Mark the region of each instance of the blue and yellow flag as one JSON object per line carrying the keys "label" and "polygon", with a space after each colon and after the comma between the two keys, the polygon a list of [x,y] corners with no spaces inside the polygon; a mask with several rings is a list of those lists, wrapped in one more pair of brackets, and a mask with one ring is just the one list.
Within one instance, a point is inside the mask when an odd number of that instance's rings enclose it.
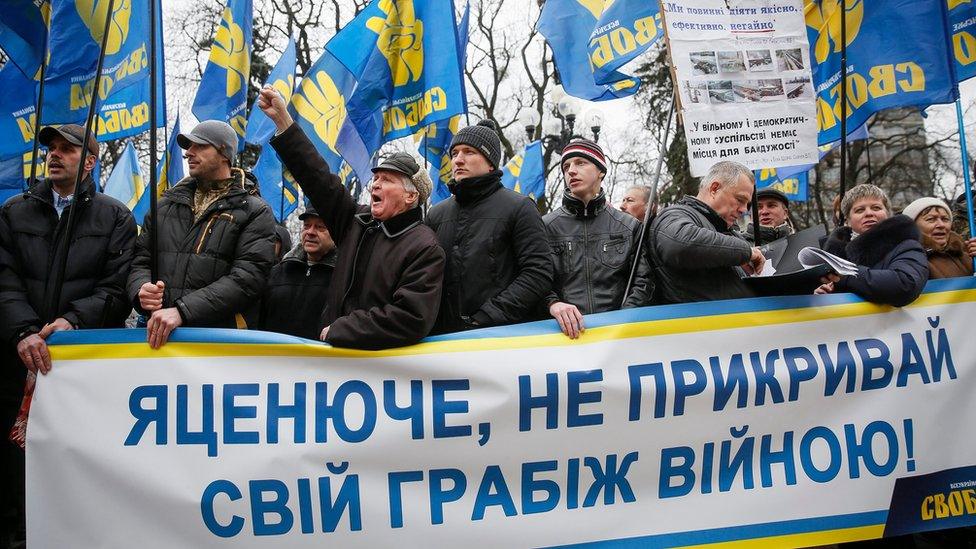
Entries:
{"label": "blue and yellow flag", "polygon": [[29,78],[34,79],[40,78],[38,72],[44,53],[47,36],[47,23],[51,8],[49,0],[6,0],[0,12],[0,47],[14,64]]}
{"label": "blue and yellow flag", "polygon": [[[568,95],[592,101],[602,101],[633,95],[638,89],[640,80],[614,70],[648,47],[662,34],[655,17],[658,7],[657,2],[634,0],[619,0],[604,11],[606,2],[602,0],[547,0],[536,26],[552,50],[555,63],[564,89]],[[605,16],[622,24],[616,29],[604,29],[598,26]],[[623,40],[625,32],[629,39],[625,44]]]}
{"label": "blue and yellow flag", "polygon": [[254,168],[253,172],[259,183],[259,189],[262,197],[269,205],[276,219],[280,222],[297,208],[299,201],[293,178],[283,170],[282,162],[270,144],[265,144]]}
{"label": "blue and yellow flag", "polygon": [[[863,125],[872,114],[883,109],[916,105],[921,106],[953,102],[957,96],[947,23],[946,0],[849,0],[846,5],[846,50],[848,59],[847,94],[848,128]],[[817,92],[817,107],[820,130],[818,143],[825,144],[840,140],[840,89],[841,13],[839,0],[806,0],[805,15],[813,63],[813,77]]]}
{"label": "blue and yellow flag", "polygon": [[[157,198],[161,197],[166,190],[174,185],[184,178],[184,168],[182,158],[182,150],[178,145],[176,138],[181,131],[179,115],[170,133],[168,143],[163,155],[158,161],[156,168],[157,180]],[[150,193],[145,193],[134,208],[133,213],[137,223],[141,224],[150,209]]]}
{"label": "blue and yellow flag", "polygon": [[[779,177],[785,180],[786,179],[796,175],[806,173],[815,168],[817,164],[800,165],[785,167],[781,167],[775,170]],[[868,124],[867,122],[848,134],[848,142],[865,139],[869,139]],[[836,141],[826,145],[821,145],[818,147],[819,159],[821,160],[831,151],[840,146],[840,141]]]}
{"label": "blue and yellow flag", "polygon": [[346,126],[353,131],[340,130],[337,141],[338,152],[351,164],[360,178],[368,179],[371,158],[384,142],[411,135],[420,129],[440,120],[444,120],[465,111],[453,0],[376,0],[369,5],[327,43],[326,48],[347,70],[356,82],[354,92],[345,96]]}
{"label": "blue and yellow flag", "polygon": [[[440,121],[423,129],[417,134],[420,138],[419,150],[429,164],[429,175],[434,185],[430,198],[431,206],[451,196],[448,184],[451,178],[451,166],[449,150],[449,146],[459,128],[461,115],[455,115],[449,119]],[[470,4],[468,2],[457,29],[460,67],[463,72],[466,61],[466,49],[468,41],[470,13]],[[465,112],[467,111],[465,100]],[[462,83],[462,93],[464,88]]]}
{"label": "blue and yellow flag", "polygon": [[956,71],[957,82],[961,82],[976,75],[976,3],[972,0],[948,0],[948,14],[951,32],[953,57]]}
{"label": "blue and yellow flag", "polygon": [[8,158],[32,149],[34,135],[35,109],[34,101],[36,96],[32,91],[35,87],[35,82],[29,78],[12,62],[7,62],[0,70],[0,133],[3,137],[0,141],[0,158]]}
{"label": "blue and yellow flag", "polygon": [[252,38],[252,0],[228,0],[219,25],[216,31],[208,63],[206,67],[191,110],[195,117],[201,121],[212,120],[221,120],[229,123],[239,134],[239,150],[243,150],[245,139],[247,96],[250,73],[250,53]]}
{"label": "blue and yellow flag", "polygon": [[[13,196],[23,192],[26,183],[30,177],[30,168],[31,152],[28,152],[4,158],[0,158],[0,205]],[[46,176],[45,166],[42,159],[38,157],[38,167],[35,175],[39,178]]]}
{"label": "blue and yellow flag", "polygon": [[[313,143],[319,153],[326,161],[333,173],[338,173],[343,160],[337,149],[337,143],[347,117],[346,100],[355,88],[356,81],[345,68],[327,49],[307,72],[299,83],[291,101],[290,108],[297,123]],[[369,166],[368,153],[365,160],[367,170]]]}
{"label": "blue and yellow flag", "polygon": [[537,140],[528,144],[522,154],[516,155],[503,167],[502,183],[505,187],[537,200],[545,194],[545,172],[543,164],[542,143]]}
{"label": "blue and yellow flag", "polygon": [[[104,187],[104,193],[109,196],[118,200],[127,206],[135,216],[137,206],[147,194],[146,185],[143,179],[135,149],[130,140],[126,145],[120,158],[113,169]],[[137,223],[141,224],[144,218],[144,213],[142,217],[137,217]]]}
{"label": "blue and yellow flag", "polygon": [[[96,136],[99,141],[108,141],[131,136],[149,130],[150,124],[149,31],[146,14],[150,0],[116,0],[111,14],[105,63],[102,73],[98,102]],[[64,0],[54,2],[51,18],[51,53],[45,84],[43,124],[84,123],[94,88],[95,70],[108,4],[106,0]],[[154,127],[165,126],[165,82],[162,16],[157,18],[156,66],[157,70],[157,109],[154,120]],[[158,12],[158,0],[153,1]]]}
{"label": "blue and yellow flag", "polygon": [[756,188],[759,189],[770,187],[777,189],[784,193],[791,202],[804,202],[808,200],[808,172],[804,172],[787,176],[778,176],[776,168],[764,168],[756,172]]}
{"label": "blue and yellow flag", "polygon": [[[287,46],[278,62],[271,72],[265,84],[271,86],[281,94],[286,104],[290,103],[294,91],[295,83],[296,59],[296,48],[294,39],[290,38]],[[261,109],[252,107],[251,113],[247,123],[245,139],[247,143],[258,145],[264,145],[273,137],[275,130],[274,124]]]}

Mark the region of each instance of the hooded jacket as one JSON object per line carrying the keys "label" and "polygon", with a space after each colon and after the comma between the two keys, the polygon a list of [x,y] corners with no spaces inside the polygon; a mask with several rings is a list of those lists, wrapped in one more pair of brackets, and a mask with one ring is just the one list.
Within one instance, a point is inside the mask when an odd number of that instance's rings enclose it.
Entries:
{"label": "hooded jacket", "polygon": [[382,349],[414,344],[427,335],[434,323],[441,297],[444,265],[444,253],[431,230],[423,225],[421,208],[413,208],[382,222],[371,218],[368,206],[357,205],[299,126],[295,124],[272,139],[271,143],[327,227],[339,251],[320,328],[330,326],[326,341],[334,346],[364,349]]}
{"label": "hooded jacket", "polygon": [[[79,328],[121,327],[131,309],[125,294],[125,280],[132,258],[136,227],[132,214],[124,204],[102,193],[95,192],[91,178],[85,178],[74,202],[67,207],[59,218],[54,206],[51,183],[42,180],[22,194],[10,198],[0,209],[0,346],[5,349],[3,356],[12,357],[15,344],[25,337],[37,332],[47,323],[61,317]],[[64,279],[61,285],[60,301],[53,314],[45,311],[46,302],[52,298],[54,272],[65,252],[62,243],[70,212],[76,206],[73,235],[69,246]],[[21,380],[26,369],[21,366],[17,371]]]}
{"label": "hooded jacket", "polygon": [[973,272],[973,261],[966,252],[964,239],[956,233],[950,231],[948,235],[948,241],[944,247],[940,247],[931,239],[923,234],[921,241],[928,259],[930,279],[949,278],[963,276],[971,276]]}
{"label": "hooded jacket", "polygon": [[318,262],[309,262],[307,255],[301,244],[299,244],[285,256],[282,261],[272,269],[262,302],[260,321],[260,329],[317,340],[321,331],[321,322],[335,265],[337,254],[335,248]]}
{"label": "hooded jacket", "polygon": [[657,281],[660,301],[664,303],[677,303],[753,297],[754,293],[740,280],[744,273],[739,266],[748,262],[751,256],[751,245],[732,231],[724,220],[709,206],[695,197],[685,196],[675,204],[664,209],[653,221],[648,235],[652,267]]}
{"label": "hooded jacket", "polygon": [[646,305],[654,289],[649,274],[649,266],[643,253],[630,291],[625,300],[624,293],[637,250],[642,224],[632,216],[608,206],[602,188],[600,194],[585,204],[568,191],[564,192],[562,206],[547,214],[543,218],[552,252],[555,273],[553,290],[546,299],[546,305],[550,306],[557,301],[573,304],[584,314],[588,314]]}
{"label": "hooded jacket", "polygon": [[895,215],[882,221],[866,232],[852,239],[851,227],[839,227],[830,234],[822,247],[825,251],[844,258],[858,265],[858,276],[843,276],[835,285],[835,291],[856,293],[868,301],[896,306],[904,306],[915,300],[922,292],[929,275],[927,258],[920,242],[920,232],[912,219],[903,215]]}
{"label": "hooded jacket", "polygon": [[163,308],[177,307],[185,326],[202,327],[245,328],[256,325],[259,301],[274,259],[274,218],[267,204],[259,197],[248,192],[244,185],[244,173],[234,168],[231,175],[236,179],[225,194],[208,205],[196,220],[192,208],[197,181],[189,176],[164,193],[158,204],[159,224],[148,214],[136,244],[136,254],[128,281],[128,295],[135,309],[141,310],[138,295],[139,290],[144,283],[150,282],[150,243],[152,233],[158,229],[158,272],[156,278],[165,282]]}
{"label": "hooded jacket", "polygon": [[486,326],[504,325],[533,320],[537,315],[539,303],[552,289],[553,269],[549,246],[541,216],[532,200],[502,186],[501,171],[495,170],[487,174],[449,183],[453,196],[431,207],[427,221],[447,255],[443,296],[434,333],[445,333]]}

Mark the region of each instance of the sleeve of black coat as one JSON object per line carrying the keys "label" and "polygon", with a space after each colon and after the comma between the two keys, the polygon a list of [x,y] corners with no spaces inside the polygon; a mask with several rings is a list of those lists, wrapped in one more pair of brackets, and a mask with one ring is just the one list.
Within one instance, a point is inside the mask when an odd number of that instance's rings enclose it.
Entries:
{"label": "sleeve of black coat", "polygon": [[391,301],[385,305],[356,310],[345,316],[339,317],[330,326],[325,341],[334,346],[367,349],[382,349],[410,345],[418,342],[430,332],[437,316],[442,290],[445,253],[439,245],[433,244],[419,250],[404,266]]}
{"label": "sleeve of black coat", "polygon": [[484,303],[473,317],[481,324],[485,323],[482,315],[487,316],[491,325],[502,325],[533,320],[539,303],[553,289],[554,271],[550,247],[542,218],[531,199],[526,197],[520,202],[520,206],[513,214],[512,242],[518,266],[518,272],[508,287]]}
{"label": "sleeve of black coat", "polygon": [[907,305],[914,301],[922,292],[929,276],[928,260],[921,243],[914,241],[905,245],[905,249],[896,255],[887,268],[874,269],[860,266],[858,276],[844,276],[836,284],[836,291],[848,291],[859,295],[870,302],[891,305],[899,307]]}
{"label": "sleeve of black coat", "polygon": [[329,167],[302,129],[297,123],[293,123],[288,129],[273,138],[270,142],[289,171],[326,225],[334,241],[340,244],[350,223],[354,221],[353,217],[358,211],[358,206],[347,190],[343,187],[338,177],[330,171]]}
{"label": "sleeve of black coat", "polygon": [[631,308],[644,306],[650,304],[655,286],[649,259],[646,252],[648,246],[642,245],[638,247],[644,224],[638,223],[633,230],[632,243],[632,252],[626,265],[630,269],[634,261],[638,261],[636,270],[629,293],[625,298],[622,308]]}
{"label": "sleeve of black coat", "polygon": [[274,218],[269,207],[262,200],[251,197],[258,206],[251,210],[246,224],[240,232],[234,254],[234,259],[229,272],[208,285],[183,296],[175,302],[186,325],[207,325],[248,309],[261,296],[274,260]]}
{"label": "sleeve of black coat", "polygon": [[138,295],[139,291],[143,284],[152,282],[150,270],[150,255],[149,246],[152,232],[155,228],[151,211],[145,215],[143,229],[135,239],[134,249],[126,286],[126,296],[134,309],[141,314],[148,314],[141,307]]}
{"label": "sleeve of black coat", "polygon": [[15,344],[14,338],[26,330],[35,333],[41,329],[43,323],[38,314],[29,303],[20,268],[15,254],[12,231],[7,218],[10,209],[9,204],[0,210],[0,320],[0,345],[9,343]]}
{"label": "sleeve of black coat", "polygon": [[687,215],[676,209],[663,211],[655,221],[649,236],[654,238],[652,244],[664,265],[681,269],[693,269],[737,266],[746,263],[751,257],[751,247],[749,243],[737,237],[720,233],[713,229],[700,227]]}
{"label": "sleeve of black coat", "polygon": [[136,234],[136,225],[132,214],[126,209],[118,208],[115,212],[116,216],[114,229],[108,243],[107,260],[93,289],[92,295],[72,301],[68,305],[68,310],[62,317],[80,328],[95,328],[120,325],[128,315],[132,308],[126,295],[127,275],[132,261]]}

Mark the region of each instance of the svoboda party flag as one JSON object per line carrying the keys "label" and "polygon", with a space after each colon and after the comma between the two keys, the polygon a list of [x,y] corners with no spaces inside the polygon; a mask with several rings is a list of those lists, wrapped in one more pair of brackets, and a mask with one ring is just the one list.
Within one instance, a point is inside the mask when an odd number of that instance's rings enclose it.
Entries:
{"label": "svoboda party flag", "polygon": [[503,168],[502,183],[505,187],[537,200],[545,194],[545,173],[543,163],[541,141],[536,140],[528,144],[522,153],[512,158]]}
{"label": "svoboda party flag", "polygon": [[976,4],[971,0],[948,0],[948,14],[951,32],[952,46],[952,52],[955,65],[957,81],[961,82],[976,75]]}
{"label": "svoboda party flag", "polygon": [[337,151],[351,164],[361,179],[369,179],[369,158],[384,142],[411,135],[428,124],[447,119],[465,110],[453,0],[375,0],[350,22],[326,45],[326,49],[342,64],[356,83],[353,93],[346,96],[346,123],[353,131],[343,131],[337,140]]}
{"label": "svoboda party flag", "polygon": [[34,79],[39,78],[38,70],[43,57],[47,35],[47,21],[50,14],[50,2],[46,0],[6,0],[0,12],[0,47],[14,64],[27,76]]}
{"label": "svoboda party flag", "polygon": [[216,32],[208,63],[206,67],[191,110],[198,121],[219,120],[227,122],[235,129],[239,136],[239,149],[243,151],[246,121],[247,92],[250,73],[250,50],[252,39],[252,16],[253,8],[251,0],[228,0]]}
{"label": "svoboda party flag", "polygon": [[[296,57],[296,48],[294,40],[291,37],[282,55],[270,74],[265,84],[274,88],[283,98],[286,104],[291,101],[295,85]],[[253,107],[246,128],[245,141],[250,144],[263,145],[267,143],[275,133],[275,125],[262,110]]]}
{"label": "svoboda party flag", "polygon": [[[846,4],[846,52],[848,64],[847,85],[847,128],[852,129],[862,125],[873,113],[889,108],[954,102],[958,94],[955,84],[955,70],[950,51],[946,0],[848,0]],[[813,65],[812,73],[817,96],[817,109],[820,129],[818,139],[820,145],[840,140],[841,40],[841,10],[839,0],[805,0],[804,11]]]}
{"label": "svoboda party flag", "polygon": [[127,142],[120,159],[116,164],[104,187],[104,193],[126,205],[131,211],[135,212],[137,205],[148,195],[145,183],[141,173],[136,152],[133,143]]}
{"label": "svoboda party flag", "polygon": [[[654,15],[658,10],[658,3],[622,0],[605,7],[604,0],[548,0],[544,6],[537,27],[551,49],[566,94],[588,100],[601,101],[634,95],[641,81],[615,70],[651,45],[660,34]],[[617,23],[605,22],[610,18]]]}

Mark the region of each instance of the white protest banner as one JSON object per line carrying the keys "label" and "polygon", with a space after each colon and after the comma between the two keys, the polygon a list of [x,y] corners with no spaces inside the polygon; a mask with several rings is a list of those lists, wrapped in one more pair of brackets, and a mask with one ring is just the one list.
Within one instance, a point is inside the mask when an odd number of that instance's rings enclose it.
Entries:
{"label": "white protest banner", "polygon": [[148,348],[141,330],[59,332],[52,346],[54,370],[38,382],[28,427],[28,538],[33,549],[61,547],[284,547],[359,546],[529,547],[571,544],[671,546],[752,541],[777,546],[822,544],[976,523],[976,440],[971,434],[976,415],[976,344],[971,325],[976,312],[976,278],[932,282],[917,301],[904,309],[868,304],[849,294],[754,299],[644,308],[587,317],[588,330],[575,342],[556,332],[554,320],[431,338],[414,347],[378,352],[351,351],[262,332],[178,329],[173,340],[157,352]]}
{"label": "white protest banner", "polygon": [[692,176],[702,176],[718,160],[735,160],[754,170],[815,163],[817,159],[817,113],[802,0],[744,0],[731,3],[721,0],[677,0],[664,2],[665,27],[675,72],[675,83],[680,99]]}

